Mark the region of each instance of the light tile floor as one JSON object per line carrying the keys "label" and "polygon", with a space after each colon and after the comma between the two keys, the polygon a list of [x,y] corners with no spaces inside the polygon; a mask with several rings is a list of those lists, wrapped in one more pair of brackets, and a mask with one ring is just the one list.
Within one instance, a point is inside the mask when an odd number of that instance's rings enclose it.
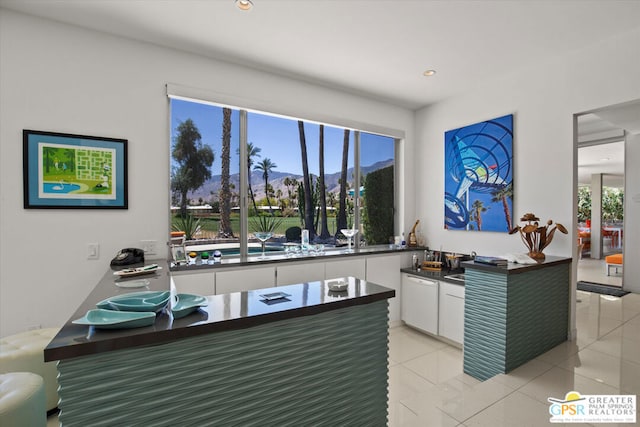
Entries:
{"label": "light tile floor", "polygon": [[574,390],[584,394],[640,394],[640,294],[631,294],[619,298],[578,291],[577,316],[578,340],[564,343],[507,374],[501,374],[481,383],[462,372],[463,358],[462,351],[405,326],[390,329],[389,427],[407,426],[485,426],[489,427],[512,426],[550,426],[548,397],[563,398],[567,392]]}
{"label": "light tile floor", "polygon": [[616,271],[615,269],[611,268],[611,275],[607,277],[606,270],[606,264],[604,259],[601,260],[584,257],[578,261],[577,280],[616,286],[622,286],[622,269],[620,268]]}
{"label": "light tile floor", "polygon": [[[463,356],[461,350],[405,326],[390,328],[389,361],[389,427],[445,426],[472,427],[550,426],[548,397],[563,398],[568,391],[576,390],[582,394],[640,394],[640,294],[631,294],[619,298],[578,291],[577,316],[578,340],[563,343],[507,374],[502,374],[482,382],[463,373]],[[57,415],[48,419],[48,427],[58,426]]]}

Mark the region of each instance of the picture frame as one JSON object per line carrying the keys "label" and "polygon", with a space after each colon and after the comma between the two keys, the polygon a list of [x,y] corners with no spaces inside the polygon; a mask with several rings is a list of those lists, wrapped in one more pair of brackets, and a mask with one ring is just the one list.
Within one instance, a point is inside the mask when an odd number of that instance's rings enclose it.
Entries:
{"label": "picture frame", "polygon": [[127,139],[121,139],[31,130],[24,129],[23,134],[23,185],[25,209],[128,209],[127,158]]}
{"label": "picture frame", "polygon": [[186,250],[184,244],[178,245],[171,244],[171,253],[174,264],[178,266],[183,264],[187,264],[188,263],[187,259]]}
{"label": "picture frame", "polygon": [[513,182],[514,171],[513,150],[513,133],[514,114],[503,116],[448,131],[444,133],[444,184],[444,228],[450,230],[462,230],[478,232],[499,232],[508,233],[513,227],[512,221],[514,191]]}

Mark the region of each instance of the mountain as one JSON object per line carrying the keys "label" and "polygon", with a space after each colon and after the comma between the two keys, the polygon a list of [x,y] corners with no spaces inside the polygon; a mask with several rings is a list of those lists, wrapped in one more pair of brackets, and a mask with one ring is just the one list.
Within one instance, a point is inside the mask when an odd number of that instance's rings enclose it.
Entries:
{"label": "mountain", "polygon": [[[221,186],[221,175],[215,175],[204,183],[200,188],[189,193],[189,198],[196,201],[201,197],[205,203],[211,203],[213,194],[213,200],[217,200],[217,196]],[[284,197],[288,197],[288,193],[287,188],[284,182],[287,177],[301,182],[303,177],[299,175],[291,173],[274,171],[269,176],[269,184],[273,187],[274,191],[281,190]],[[250,181],[256,200],[259,200],[265,197],[265,186],[261,171],[252,171]],[[325,174],[325,183],[327,192],[331,192],[338,193],[340,189],[339,181],[340,177],[340,172],[329,174]],[[388,159],[369,166],[361,167],[362,175],[365,176],[371,172],[394,164],[394,159]],[[232,192],[239,192],[239,174],[235,173],[230,176],[230,183],[236,188],[232,188]],[[353,172],[354,168],[349,168],[347,174],[349,180],[353,179]],[[315,181],[318,175],[313,175]]]}

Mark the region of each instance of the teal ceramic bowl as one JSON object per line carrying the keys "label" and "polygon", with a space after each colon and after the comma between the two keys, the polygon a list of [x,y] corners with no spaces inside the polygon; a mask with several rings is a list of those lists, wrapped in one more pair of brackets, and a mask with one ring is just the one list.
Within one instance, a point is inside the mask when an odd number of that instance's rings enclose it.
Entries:
{"label": "teal ceramic bowl", "polygon": [[177,319],[188,315],[195,311],[199,308],[208,305],[207,300],[205,297],[197,295],[181,293],[176,295],[176,299],[171,310],[173,315],[174,319]]}
{"label": "teal ceramic bowl", "polygon": [[101,329],[122,329],[149,326],[154,324],[156,316],[155,312],[133,312],[117,311],[101,309],[88,310],[84,317],[72,321],[73,324],[86,325]]}
{"label": "teal ceramic bowl", "polygon": [[97,307],[101,309],[108,309],[121,311],[140,312],[157,312],[162,310],[168,304],[170,297],[170,291],[146,291],[144,292],[136,292],[115,296],[104,300],[98,303]]}

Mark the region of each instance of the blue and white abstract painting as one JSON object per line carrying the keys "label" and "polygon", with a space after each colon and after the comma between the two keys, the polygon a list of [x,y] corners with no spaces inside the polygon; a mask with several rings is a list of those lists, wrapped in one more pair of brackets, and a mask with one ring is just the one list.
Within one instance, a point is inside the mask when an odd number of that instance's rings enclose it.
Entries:
{"label": "blue and white abstract painting", "polygon": [[513,187],[513,116],[512,114],[445,132],[445,196],[444,200],[445,228],[460,230],[508,232],[512,227]]}

